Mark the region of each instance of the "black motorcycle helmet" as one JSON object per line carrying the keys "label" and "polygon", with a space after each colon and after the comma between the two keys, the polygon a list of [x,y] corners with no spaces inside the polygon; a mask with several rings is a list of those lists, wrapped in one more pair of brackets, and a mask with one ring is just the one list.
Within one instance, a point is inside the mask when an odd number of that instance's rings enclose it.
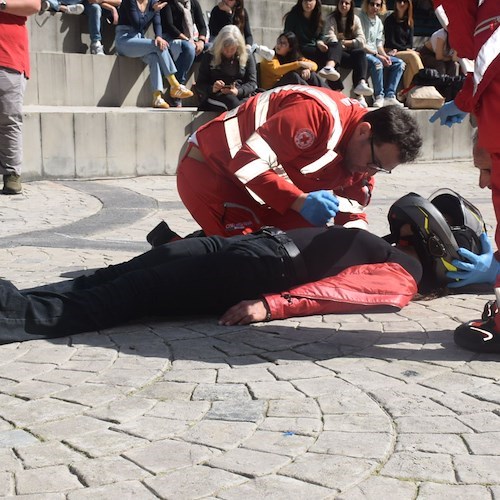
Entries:
{"label": "black motorcycle helmet", "polygon": [[[414,247],[421,261],[423,268],[423,276],[418,288],[421,293],[427,293],[447,285],[452,280],[445,275],[449,271],[457,271],[456,267],[451,264],[454,259],[462,260],[457,251],[461,246],[479,255],[482,251],[480,239],[480,234],[487,231],[480,211],[457,193],[448,189],[441,189],[432,194],[428,200],[415,193],[410,193],[397,200],[389,209],[388,218],[390,229],[390,234],[384,238],[391,243],[406,243]],[[401,229],[404,224],[410,224],[413,236],[405,237],[400,235]]]}

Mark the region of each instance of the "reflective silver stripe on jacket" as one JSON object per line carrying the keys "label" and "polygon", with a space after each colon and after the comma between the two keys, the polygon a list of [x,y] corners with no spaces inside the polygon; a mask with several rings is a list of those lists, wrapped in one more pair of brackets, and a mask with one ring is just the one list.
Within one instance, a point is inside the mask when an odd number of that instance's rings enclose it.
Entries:
{"label": "reflective silver stripe on jacket", "polygon": [[500,26],[498,26],[481,48],[476,57],[474,71],[474,85],[473,94],[475,94],[487,70],[492,62],[499,56],[500,50]]}

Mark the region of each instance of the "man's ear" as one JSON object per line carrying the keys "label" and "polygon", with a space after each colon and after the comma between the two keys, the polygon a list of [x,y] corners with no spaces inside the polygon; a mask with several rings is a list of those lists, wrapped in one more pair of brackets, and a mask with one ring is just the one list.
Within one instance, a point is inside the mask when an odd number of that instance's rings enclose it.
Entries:
{"label": "man's ear", "polygon": [[361,122],[357,125],[356,129],[356,133],[361,137],[363,137],[367,135],[370,136],[372,132],[372,127],[370,123],[368,122]]}

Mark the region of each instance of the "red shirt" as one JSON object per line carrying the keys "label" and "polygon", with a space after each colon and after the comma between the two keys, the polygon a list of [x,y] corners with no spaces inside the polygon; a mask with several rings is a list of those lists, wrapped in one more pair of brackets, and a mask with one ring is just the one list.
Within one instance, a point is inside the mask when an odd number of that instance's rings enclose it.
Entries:
{"label": "red shirt", "polygon": [[26,25],[27,17],[14,15],[3,12],[0,12],[0,67],[4,67],[15,70],[24,74],[29,79],[30,70],[29,49],[28,33]]}

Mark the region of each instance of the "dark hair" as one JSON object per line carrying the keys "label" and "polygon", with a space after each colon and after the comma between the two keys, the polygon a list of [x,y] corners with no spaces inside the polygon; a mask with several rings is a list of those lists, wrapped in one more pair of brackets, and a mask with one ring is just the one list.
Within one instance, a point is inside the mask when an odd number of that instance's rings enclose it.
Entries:
{"label": "dark hair", "polygon": [[237,26],[243,34],[246,22],[246,17],[244,7],[244,0],[237,0],[234,7],[233,24]]}
{"label": "dark hair", "polygon": [[417,121],[408,111],[396,105],[390,105],[369,112],[363,117],[363,121],[370,123],[372,128],[374,143],[378,145],[386,143],[395,144],[399,150],[399,161],[402,163],[413,162],[419,155],[421,146],[423,142]]}
{"label": "dark hair", "polygon": [[[414,25],[413,4],[412,0],[407,0],[408,4],[408,7],[406,11],[405,15],[402,19],[405,23],[407,27],[412,28]],[[394,8],[394,16],[397,21],[398,19],[397,12],[398,12],[396,8]]]}
{"label": "dark hair", "polygon": [[[354,11],[355,7],[354,0],[351,0],[351,6],[347,14],[346,19],[345,31],[344,34],[345,38],[349,39],[353,37],[354,17]],[[336,9],[332,14],[332,15],[336,22],[338,30],[340,29],[342,16],[339,10],[338,5]]]}
{"label": "dark hair", "polygon": [[299,45],[297,35],[293,32],[289,31],[283,33],[278,36],[278,40],[281,38],[286,38],[289,45],[289,52],[285,56],[281,56],[276,53],[276,57],[280,63],[280,64],[284,64],[297,61],[302,57],[299,50]]}
{"label": "dark hair", "polygon": [[[321,34],[323,30],[323,26],[324,22],[322,15],[322,7],[321,0],[316,0],[316,4],[309,20],[309,28],[313,34],[317,36]],[[302,0],[297,0],[297,2],[287,14],[286,13],[283,20],[286,20],[289,14],[293,13],[297,13],[303,16],[304,11],[302,5]]]}

